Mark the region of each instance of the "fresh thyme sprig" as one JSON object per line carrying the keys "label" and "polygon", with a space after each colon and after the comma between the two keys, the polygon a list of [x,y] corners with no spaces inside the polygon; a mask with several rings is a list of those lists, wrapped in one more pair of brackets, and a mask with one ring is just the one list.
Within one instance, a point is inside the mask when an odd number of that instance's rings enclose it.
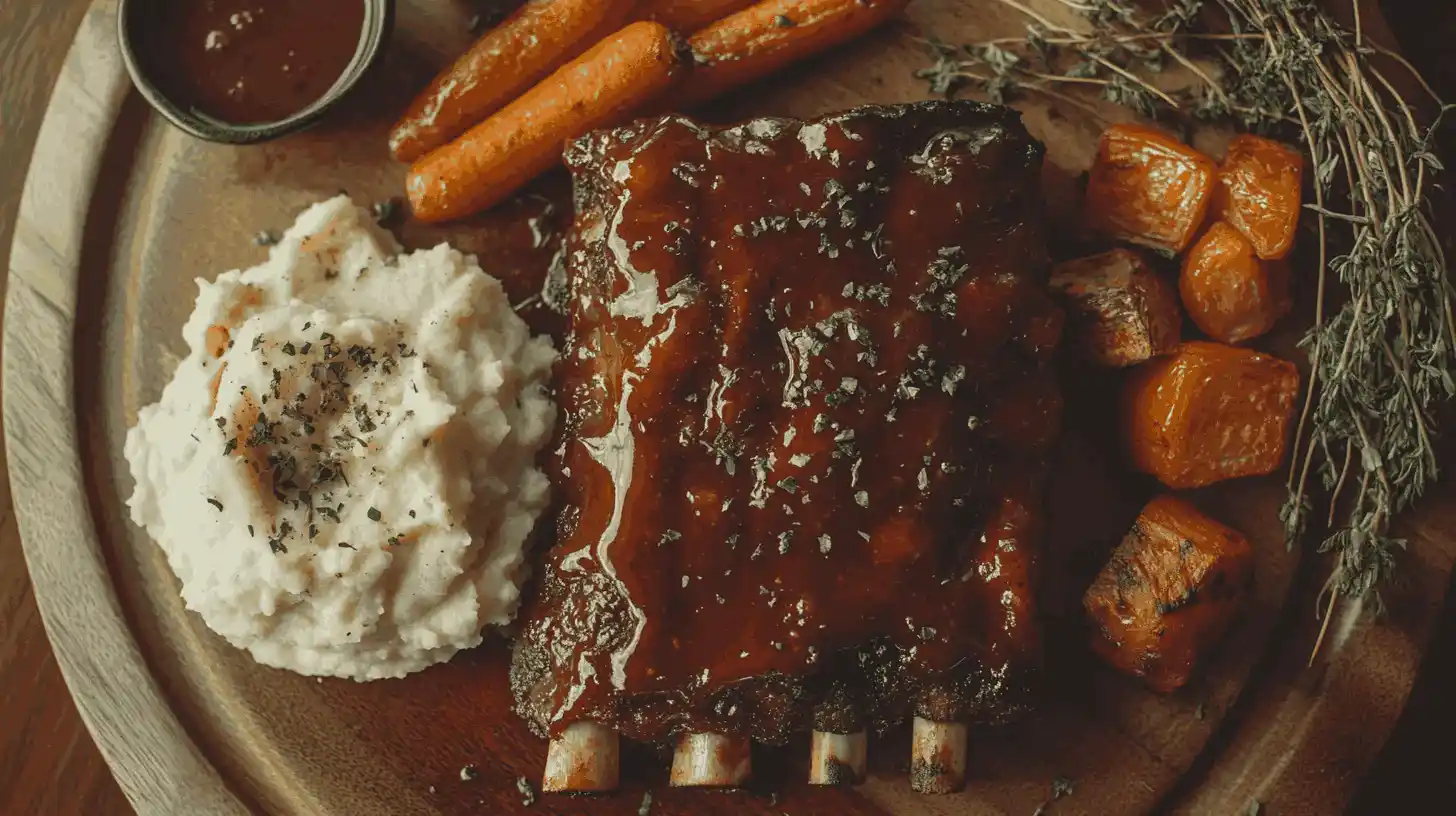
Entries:
{"label": "fresh thyme sprig", "polygon": [[[970,83],[998,102],[1024,92],[1047,94],[1092,109],[1074,93],[1081,87],[1146,116],[1184,124],[1215,120],[1302,141],[1312,169],[1313,202],[1305,206],[1319,241],[1315,322],[1302,339],[1312,370],[1294,439],[1287,500],[1280,514],[1291,546],[1303,538],[1313,511],[1312,474],[1328,493],[1329,511],[1320,520],[1329,532],[1318,548],[1334,558],[1320,602],[1326,626],[1337,599],[1381,605],[1380,589],[1392,576],[1405,541],[1391,534],[1391,521],[1420,497],[1437,476],[1434,420],[1437,407],[1456,394],[1456,324],[1444,250],[1432,223],[1431,194],[1442,167],[1431,147],[1440,116],[1424,123],[1381,66],[1400,65],[1430,97],[1441,115],[1448,109],[1407,62],[1365,38],[1357,1],[1351,27],[1343,26],[1313,0],[1164,0],[1161,13],[1147,14],[1129,0],[1057,0],[1083,21],[1061,25],[1017,0],[997,0],[1027,17],[1027,35],[966,46],[929,42],[934,64],[920,73],[934,92],[949,94]],[[1181,66],[1192,81],[1169,89],[1157,74],[1169,63]]]}

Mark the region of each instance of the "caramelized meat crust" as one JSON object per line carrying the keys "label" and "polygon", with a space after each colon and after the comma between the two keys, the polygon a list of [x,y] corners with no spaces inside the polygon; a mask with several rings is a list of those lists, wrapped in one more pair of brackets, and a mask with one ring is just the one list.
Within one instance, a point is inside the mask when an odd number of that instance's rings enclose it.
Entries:
{"label": "caramelized meat crust", "polygon": [[674,115],[589,135],[567,148],[577,207],[566,279],[553,293],[570,317],[558,392],[567,418],[559,465],[565,506],[536,603],[526,612],[512,680],[521,714],[544,732],[584,719],[606,722],[633,739],[660,739],[682,730],[709,730],[778,743],[797,730],[885,729],[913,713],[939,720],[1003,720],[1022,710],[1041,649],[1032,585],[1039,550],[1042,472],[1060,423],[1061,398],[1050,365],[1063,317],[1044,291],[1048,270],[1040,216],[1041,149],[1009,109],[965,101],[862,108],[812,122],[762,118],[720,131]]}

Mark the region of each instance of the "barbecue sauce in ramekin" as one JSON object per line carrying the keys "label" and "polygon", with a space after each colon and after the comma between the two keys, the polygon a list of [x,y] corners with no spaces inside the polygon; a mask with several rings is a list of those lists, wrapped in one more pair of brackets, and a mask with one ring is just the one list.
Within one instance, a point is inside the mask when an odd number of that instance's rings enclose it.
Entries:
{"label": "barbecue sauce in ramekin", "polygon": [[160,92],[177,104],[213,119],[232,124],[270,123],[284,120],[323,98],[346,70],[358,51],[365,18],[365,0],[150,0],[145,16],[135,28],[137,57]]}

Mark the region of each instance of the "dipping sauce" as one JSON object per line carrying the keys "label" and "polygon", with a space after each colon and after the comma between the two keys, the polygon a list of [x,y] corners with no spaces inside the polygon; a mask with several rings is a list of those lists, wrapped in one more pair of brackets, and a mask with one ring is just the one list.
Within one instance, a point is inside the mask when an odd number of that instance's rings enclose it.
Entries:
{"label": "dipping sauce", "polygon": [[137,56],[147,76],[167,98],[206,116],[233,124],[269,123],[286,119],[324,96],[348,67],[358,48],[365,18],[365,0],[152,0],[138,5],[135,32]]}

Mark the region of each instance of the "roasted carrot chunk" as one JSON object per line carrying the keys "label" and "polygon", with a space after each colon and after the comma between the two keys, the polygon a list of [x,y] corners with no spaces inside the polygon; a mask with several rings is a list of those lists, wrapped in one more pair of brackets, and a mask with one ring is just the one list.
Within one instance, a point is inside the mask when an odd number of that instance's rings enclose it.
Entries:
{"label": "roasted carrot chunk", "polygon": [[1238,343],[1266,333],[1291,309],[1290,273],[1284,261],[1262,261],[1247,237],[1227,222],[1217,221],[1207,230],[1185,257],[1179,282],[1179,290],[1184,307],[1195,324],[1211,338],[1227,343]]}
{"label": "roasted carrot chunk", "polygon": [[1202,153],[1155,129],[1136,125],[1115,125],[1103,133],[1089,176],[1085,200],[1085,216],[1089,226],[1113,238],[1173,252],[1181,251],[1190,243],[1204,219],[1210,205],[1217,169],[1215,163]]}
{"label": "roasted carrot chunk", "polygon": [[1171,355],[1157,358],[1133,370],[1125,385],[1122,405],[1124,442],[1132,465],[1174,488],[1193,488],[1232,478],[1270,473],[1280,465],[1286,451],[1287,433],[1299,385],[1299,373],[1291,363],[1247,349],[1197,341],[1184,343]]}
{"label": "roasted carrot chunk", "polygon": [[1084,609],[1092,625],[1092,648],[1108,664],[1126,673],[1143,678],[1152,689],[1166,694],[1185,685],[1198,665],[1227,632],[1253,579],[1253,552],[1247,540],[1237,532],[1205,516],[1188,502],[1166,494],[1149,502],[1084,597]]}
{"label": "roasted carrot chunk", "polygon": [[1241,135],[1232,139],[1219,171],[1215,202],[1216,212],[1251,242],[1259,258],[1266,259],[1282,259],[1293,246],[1301,206],[1301,191],[1303,160],[1300,153],[1278,142],[1251,135]]}
{"label": "roasted carrot chunk", "polygon": [[1097,365],[1123,368],[1174,350],[1180,340],[1181,316],[1173,287],[1147,265],[1139,254],[1125,249],[1116,249],[1109,252],[1065,262],[1054,268],[1049,287],[1061,298],[1069,314],[1069,347],[1073,353]]}

